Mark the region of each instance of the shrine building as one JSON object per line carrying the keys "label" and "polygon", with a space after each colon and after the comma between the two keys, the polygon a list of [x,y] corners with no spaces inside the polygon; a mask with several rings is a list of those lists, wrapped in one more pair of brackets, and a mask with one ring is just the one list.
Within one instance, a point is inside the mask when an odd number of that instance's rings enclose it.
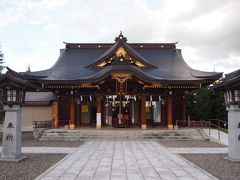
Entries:
{"label": "shrine building", "polygon": [[[176,49],[176,43],[128,43],[126,37],[121,34],[115,38],[115,43],[66,43],[65,48],[60,50],[60,54],[58,60],[50,69],[34,72],[18,73],[9,68],[7,73],[11,76],[17,78],[20,76],[30,83],[40,87],[39,92],[26,93],[27,97],[25,106],[23,108],[24,115],[24,108],[35,106],[42,102],[41,100],[36,101],[36,105],[32,102],[28,103],[28,99],[46,98],[44,102],[48,102],[44,106],[48,107],[49,116],[48,120],[52,121],[52,125],[56,128],[68,125],[72,128],[87,126],[92,126],[98,129],[106,126],[121,127],[140,127],[144,129],[150,127],[167,127],[172,129],[177,120],[186,120],[185,101],[186,93],[192,90],[200,88],[211,84],[222,76],[222,73],[210,72],[205,72],[193,69],[187,65],[182,56],[181,49]],[[45,113],[38,113],[38,117],[34,117],[40,121],[45,119],[40,117]],[[46,95],[50,98],[51,102],[47,99]]]}

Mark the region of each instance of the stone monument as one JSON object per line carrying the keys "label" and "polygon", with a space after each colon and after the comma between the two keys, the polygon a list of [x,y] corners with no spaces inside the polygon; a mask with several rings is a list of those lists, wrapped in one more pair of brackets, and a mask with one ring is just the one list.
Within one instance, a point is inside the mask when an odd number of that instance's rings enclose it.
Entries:
{"label": "stone monument", "polygon": [[2,146],[2,151],[0,161],[14,161],[16,162],[22,160],[27,158],[21,155],[21,150],[21,107],[24,103],[25,97],[25,90],[35,90],[40,88],[32,84],[23,76],[25,75],[20,75],[16,72],[7,67],[7,73],[3,75],[0,79],[0,88],[3,89],[3,98],[2,102],[4,106],[5,114],[3,133]]}
{"label": "stone monument", "polygon": [[14,105],[10,107],[8,106],[4,106],[5,113],[5,117],[3,131],[2,147],[2,151],[0,161],[15,161],[17,162],[26,159],[26,157],[21,155],[21,110],[20,105]]}
{"label": "stone monument", "polygon": [[228,147],[229,145],[228,159],[235,162],[240,162],[240,109],[239,105],[229,105],[231,106],[227,107],[228,115]]}

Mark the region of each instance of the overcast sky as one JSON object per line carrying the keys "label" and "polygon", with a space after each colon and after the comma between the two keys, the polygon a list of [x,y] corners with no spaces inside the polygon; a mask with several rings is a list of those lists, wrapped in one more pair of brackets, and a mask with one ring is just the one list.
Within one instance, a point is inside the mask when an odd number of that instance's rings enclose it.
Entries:
{"label": "overcast sky", "polygon": [[207,71],[215,71],[227,73],[240,68],[240,0],[119,0],[115,1],[111,0],[0,0],[0,40],[5,59],[6,65],[17,71],[25,71],[30,64],[32,71],[41,70],[49,68],[56,62],[59,54],[59,49],[64,47],[63,41],[68,42],[114,42],[115,37],[119,34],[121,29],[124,35],[128,38],[128,42],[152,42],[156,43],[167,42],[178,42],[177,47],[181,49],[185,60],[192,68]]}

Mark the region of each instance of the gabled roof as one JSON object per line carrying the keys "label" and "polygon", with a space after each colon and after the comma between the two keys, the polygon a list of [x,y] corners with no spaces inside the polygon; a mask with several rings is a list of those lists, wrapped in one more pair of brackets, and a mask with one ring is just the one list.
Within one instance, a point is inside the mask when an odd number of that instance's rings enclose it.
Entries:
{"label": "gabled roof", "polygon": [[214,85],[213,88],[217,90],[224,89],[229,89],[240,88],[240,69],[238,70],[237,70],[228,74],[226,74],[224,78],[220,81],[220,83]]}
{"label": "gabled roof", "polygon": [[[121,34],[116,38],[115,43],[66,43],[66,48],[60,51],[60,56],[54,66],[46,70],[34,72],[24,73],[24,76],[31,80],[44,83],[67,84],[78,82],[80,83],[89,82],[97,82],[112,73],[122,71],[134,74],[138,78],[143,79],[147,82],[182,83],[203,83],[207,81],[212,81],[219,79],[223,73],[198,71],[193,69],[187,65],[182,56],[180,49],[176,49],[176,43],[127,43],[127,39]],[[146,66],[144,67],[138,66],[137,62]],[[131,62],[133,60],[136,62]]]}
{"label": "gabled roof", "polygon": [[8,70],[1,78],[0,81],[0,86],[1,88],[12,87],[20,89],[31,90],[37,90],[40,88],[34,84],[33,84],[30,82],[22,75],[21,74],[14,71],[8,67],[5,68]]}
{"label": "gabled roof", "polygon": [[[86,66],[89,67],[95,67],[99,64],[101,64],[105,61],[111,61],[116,55],[117,51],[120,50],[124,51],[130,56],[128,60],[134,62],[134,58],[136,62],[140,63],[145,67],[149,67],[147,68],[153,67],[151,68],[156,67],[149,62],[126,43],[127,41],[126,37],[125,37],[121,34],[115,39],[116,43],[115,43],[104,53],[93,62]],[[109,62],[105,62],[107,63]]]}

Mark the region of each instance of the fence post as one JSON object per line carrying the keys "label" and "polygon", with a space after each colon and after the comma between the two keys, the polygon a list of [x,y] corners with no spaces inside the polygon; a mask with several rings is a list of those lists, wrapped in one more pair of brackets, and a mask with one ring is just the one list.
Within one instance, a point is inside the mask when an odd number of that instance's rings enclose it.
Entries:
{"label": "fence post", "polygon": [[209,122],[209,135],[211,135],[211,131],[210,133],[211,127],[211,119]]}
{"label": "fence post", "polygon": [[218,119],[218,140],[220,140],[220,121]]}

